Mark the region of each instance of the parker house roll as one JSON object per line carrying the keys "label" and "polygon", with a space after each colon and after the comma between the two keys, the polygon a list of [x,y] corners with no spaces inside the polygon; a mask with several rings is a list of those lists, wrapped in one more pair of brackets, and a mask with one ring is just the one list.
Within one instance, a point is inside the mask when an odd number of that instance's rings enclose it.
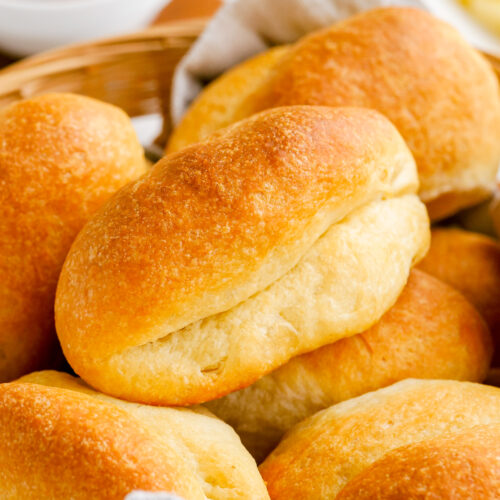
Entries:
{"label": "parker house roll", "polygon": [[213,138],[163,159],[139,180],[122,189],[79,234],[67,258],[58,285],[56,301],[56,325],[61,344],[71,366],[86,381],[103,392],[126,399],[164,405],[187,405],[208,401],[248,385],[299,354],[370,328],[395,301],[405,284],[411,266],[427,252],[429,234],[426,210],[415,194],[418,184],[414,160],[391,122],[372,110],[317,107],[291,107],[266,111],[216,134]]}
{"label": "parker house roll", "polygon": [[433,275],[457,289],[472,303],[483,316],[487,323],[492,334],[495,350],[493,365],[500,367],[500,244],[491,238],[475,233],[453,228],[434,228],[431,234],[431,247],[425,258],[419,263],[419,267],[426,272]]}
{"label": "parker house roll", "polygon": [[462,295],[447,285],[421,271],[412,270],[407,284],[394,306],[372,327],[363,333],[336,342],[295,358],[247,388],[206,404],[208,408],[234,428],[257,461],[261,462],[277,444],[286,431],[303,419],[329,406],[410,377],[469,380],[480,382],[486,377],[492,353],[490,334],[480,315]]}
{"label": "parker house roll", "polygon": [[131,490],[165,491],[177,494],[185,500],[204,499],[222,500],[245,499],[265,500],[269,498],[255,463],[232,429],[203,408],[181,409],[154,407],[127,403],[95,392],[80,380],[64,373],[47,371],[28,375],[13,383],[0,385],[0,498],[5,499],[91,499],[122,500]]}
{"label": "parker house roll", "polygon": [[7,381],[47,364],[56,343],[54,323],[54,303],[57,279],[66,255],[75,236],[96,209],[124,184],[139,177],[145,170],[143,152],[130,121],[124,112],[115,107],[89,98],[68,94],[49,94],[16,103],[0,111],[0,382]]}
{"label": "parker house roll", "polygon": [[[401,457],[408,456],[410,461],[407,475],[414,466],[411,455],[418,460],[426,452],[431,460],[422,464],[428,483],[412,485],[423,489],[422,496],[402,496],[397,498],[423,498],[429,483],[435,478],[439,479],[439,471],[433,468],[437,458],[432,450],[440,447],[437,440],[450,437],[457,447],[468,444],[460,438],[454,439],[450,434],[472,431],[475,426],[493,426],[497,430],[500,423],[500,389],[475,383],[453,381],[408,379],[383,389],[335,405],[308,418],[293,428],[260,466],[260,471],[265,481],[272,500],[285,499],[289,500],[328,499],[344,498],[340,493],[343,488],[349,489],[349,482],[365,474],[371,475],[370,467],[378,461],[387,461],[382,466],[386,471],[393,468],[386,463],[393,463],[396,483],[402,484]],[[468,462],[455,460],[451,450],[445,450],[448,455],[442,466],[450,468],[448,476],[451,488],[463,488],[478,457],[472,452]],[[489,443],[490,450],[498,450],[498,441]],[[484,437],[478,437],[478,444],[488,445]],[[483,498],[482,497],[461,496],[448,498]],[[394,498],[374,495],[373,499]],[[375,470],[374,480],[382,477]],[[391,472],[385,481],[393,481]],[[418,443],[418,452],[411,446]],[[463,469],[469,464],[469,471]],[[484,463],[481,472],[485,474]]]}
{"label": "parker house roll", "polygon": [[[488,198],[494,188],[496,171],[500,161],[500,143],[496,134],[500,127],[500,102],[498,81],[489,63],[451,27],[422,10],[396,7],[366,11],[329,28],[304,37],[294,45],[269,54],[265,53],[228,72],[209,86],[196,100],[171,137],[167,151],[176,151],[189,144],[200,140],[216,130],[266,108],[296,104],[369,107],[382,112],[394,123],[407,142],[416,160],[421,182],[419,194],[427,206],[432,219],[442,218]],[[231,81],[249,81],[237,94],[230,89]]]}

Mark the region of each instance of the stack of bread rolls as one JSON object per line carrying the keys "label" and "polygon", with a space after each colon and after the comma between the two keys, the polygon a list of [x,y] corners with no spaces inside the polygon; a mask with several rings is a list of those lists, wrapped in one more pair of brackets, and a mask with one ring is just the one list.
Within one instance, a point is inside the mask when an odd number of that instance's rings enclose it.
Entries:
{"label": "stack of bread rolls", "polygon": [[[204,90],[170,138],[167,155],[148,170],[128,117],[114,107],[80,96],[54,94],[23,101],[0,111],[0,430],[0,497],[10,499],[122,499],[135,489],[170,492],[184,499],[335,499],[500,498],[500,389],[483,383],[500,360],[500,245],[495,239],[458,229],[429,224],[492,197],[500,156],[500,95],[496,76],[486,60],[449,27],[421,11],[404,8],[371,10],[288,46],[275,48],[229,71]],[[65,359],[79,379],[58,366],[56,334]]]}
{"label": "stack of bread rolls", "polygon": [[63,351],[75,371],[100,391],[145,403],[186,405],[208,401],[246,386],[299,354],[370,328],[395,301],[403,288],[412,265],[427,252],[429,232],[426,210],[415,194],[418,185],[415,164],[402,138],[386,118],[372,110],[319,107],[290,107],[267,111],[245,120],[203,142],[165,158],[143,177],[121,190],[80,233],[73,244],[60,276],[56,301],[56,324]]}
{"label": "stack of bread rolls", "polygon": [[454,29],[423,11],[415,9],[388,8],[371,10],[353,17],[330,28],[306,36],[294,45],[260,55],[229,72],[210,86],[195,102],[170,139],[167,151],[175,151],[193,142],[199,141],[216,130],[258,111],[272,107],[298,104],[340,106],[360,106],[376,109],[388,117],[397,127],[414,155],[420,175],[420,196],[427,206],[431,219],[441,219],[489,197],[495,185],[495,175],[500,161],[500,144],[494,131],[500,130],[500,116],[497,79],[488,62],[463,40]]}

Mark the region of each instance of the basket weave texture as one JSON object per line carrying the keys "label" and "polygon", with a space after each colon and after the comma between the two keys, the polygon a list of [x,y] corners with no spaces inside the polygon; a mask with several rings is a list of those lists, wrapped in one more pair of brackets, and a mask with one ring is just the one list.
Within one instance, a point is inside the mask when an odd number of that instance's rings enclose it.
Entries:
{"label": "basket weave texture", "polygon": [[186,21],[170,23],[153,27],[141,32],[84,44],[70,46],[54,50],[22,60],[0,71],[0,108],[18,100],[49,92],[71,92],[90,96],[121,107],[132,117],[160,113],[164,118],[165,130],[158,142],[163,144],[168,134],[170,121],[169,105],[173,72],[178,62],[201,32],[207,21],[206,19],[194,19]]}

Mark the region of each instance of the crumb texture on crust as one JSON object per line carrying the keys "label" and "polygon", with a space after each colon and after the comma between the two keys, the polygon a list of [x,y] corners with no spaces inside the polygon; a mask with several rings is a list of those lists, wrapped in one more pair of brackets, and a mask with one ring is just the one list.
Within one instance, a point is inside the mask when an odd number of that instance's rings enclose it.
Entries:
{"label": "crumb texture on crust", "polygon": [[151,407],[124,402],[96,392],[80,380],[63,373],[47,371],[28,375],[13,383],[0,386],[0,415],[2,434],[0,449],[0,491],[2,498],[51,499],[74,498],[121,499],[133,489],[173,491],[187,500],[196,499],[224,500],[237,499],[268,499],[267,492],[254,461],[245,449],[232,429],[203,408],[183,409]]}
{"label": "crumb texture on crust", "polygon": [[119,108],[85,97],[68,94],[48,94],[18,102],[0,111],[0,381],[11,380],[46,363],[55,346],[54,303],[57,280],[66,255],[75,236],[94,212],[116,191],[126,183],[139,177],[145,170],[143,150],[139,143],[129,118]]}
{"label": "crumb texture on crust", "polygon": [[426,253],[429,233],[426,211],[415,194],[417,183],[415,165],[400,135],[387,120],[374,111],[303,106],[266,111],[216,134],[212,139],[165,158],[144,177],[120,191],[81,232],[71,250],[60,277],[56,301],[56,325],[63,349],[74,370],[92,385],[115,396],[149,403],[187,405],[206,401],[248,385],[293,356],[368,328],[394,303],[406,281],[410,267]]}
{"label": "crumb texture on crust", "polygon": [[398,448],[388,453],[349,482],[335,500],[419,500],[425,498],[432,498],[444,500],[467,500],[471,499],[496,500],[500,495],[500,423],[473,427],[464,431],[447,434],[441,437]]}
{"label": "crumb texture on crust", "polygon": [[436,380],[420,380],[408,379],[390,386],[335,405],[308,418],[289,431],[277,447],[260,466],[260,471],[266,483],[271,499],[304,500],[316,498],[334,498],[349,481],[386,454],[397,448],[430,439],[438,438],[450,432],[458,432],[479,425],[500,424],[500,388],[467,382]]}
{"label": "crumb texture on crust", "polygon": [[332,405],[407,378],[448,379],[482,382],[487,375],[492,353],[490,334],[480,315],[468,301],[456,290],[426,273],[414,269],[396,303],[374,326],[362,333],[336,342],[297,357],[246,388],[205,404],[215,414],[234,428],[246,446],[259,463],[272,451],[287,430],[311,415]]}
{"label": "crumb texture on crust", "polygon": [[[194,103],[174,134],[174,145],[200,140],[216,130],[261,110],[279,106],[298,105],[358,106],[379,110],[394,123],[407,142],[416,160],[421,181],[420,196],[427,205],[432,219],[440,219],[488,198],[495,186],[495,174],[500,162],[500,145],[495,131],[500,129],[500,104],[498,80],[488,61],[475,50],[451,27],[422,10],[397,7],[370,10],[305,37],[275,56],[259,55],[228,72],[213,83]],[[246,74],[247,80],[238,105],[228,86],[232,80],[243,81]],[[225,92],[230,93],[226,111],[215,112],[214,107],[221,107]]]}

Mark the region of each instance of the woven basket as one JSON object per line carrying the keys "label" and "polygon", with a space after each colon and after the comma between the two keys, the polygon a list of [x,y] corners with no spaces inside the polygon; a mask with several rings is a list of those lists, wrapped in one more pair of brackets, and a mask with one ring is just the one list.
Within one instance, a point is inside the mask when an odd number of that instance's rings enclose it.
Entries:
{"label": "woven basket", "polygon": [[[52,91],[61,92],[72,92],[91,96],[116,105],[123,109],[132,117],[158,113],[163,116],[164,126],[162,135],[155,142],[163,149],[170,130],[170,97],[172,76],[176,65],[202,30],[206,23],[207,19],[193,19],[193,20],[173,22],[151,28],[139,33],[58,49],[26,59],[0,71],[0,108],[16,100]],[[488,55],[497,73],[500,78],[500,59]]]}
{"label": "woven basket", "polygon": [[0,108],[17,100],[48,92],[72,92],[94,97],[121,107],[132,117],[160,113],[164,119],[164,132],[157,140],[157,144],[163,147],[170,128],[169,102],[173,72],[178,62],[203,29],[207,19],[196,19],[192,20],[170,23],[158,26],[133,34],[90,43],[65,47],[34,56],[14,64],[0,71]]}

